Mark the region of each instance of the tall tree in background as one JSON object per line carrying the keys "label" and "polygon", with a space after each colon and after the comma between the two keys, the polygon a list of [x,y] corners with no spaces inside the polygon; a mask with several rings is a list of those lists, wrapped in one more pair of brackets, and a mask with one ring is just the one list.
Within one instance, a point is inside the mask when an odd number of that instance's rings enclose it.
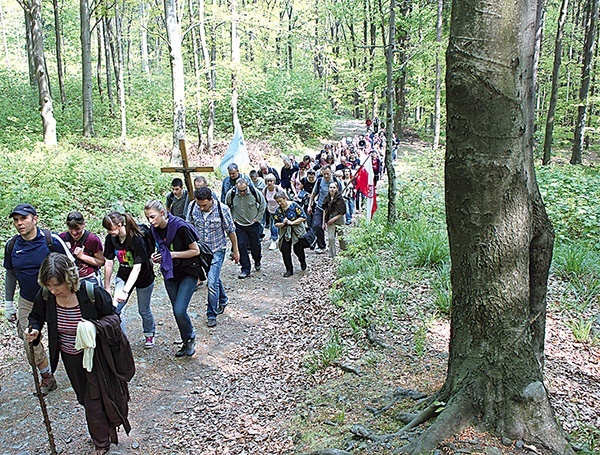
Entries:
{"label": "tall tree in background", "polygon": [[53,114],[53,102],[50,90],[50,84],[49,77],[46,70],[46,62],[44,50],[44,42],[41,12],[41,0],[32,0],[28,1],[20,0],[19,3],[25,12],[25,16],[29,21],[27,29],[30,34],[31,56],[33,63],[35,80],[38,88],[40,113],[42,118],[44,144],[47,146],[52,146],[57,144],[56,121]]}
{"label": "tall tree in background", "polygon": [[579,94],[579,101],[572,153],[570,161],[571,164],[582,164],[582,151],[584,143],[587,111],[590,86],[592,65],[594,54],[594,50],[597,32],[597,19],[599,7],[599,0],[588,0],[586,5],[587,11],[585,31],[586,31],[583,53],[583,59],[581,77],[581,84]]}
{"label": "tall tree in background", "polygon": [[388,182],[388,221],[389,225],[395,224],[396,218],[396,181],[395,168],[393,164],[393,152],[394,136],[393,132],[394,110],[394,98],[393,71],[394,55],[396,47],[396,17],[395,12],[396,4],[395,0],[390,0],[389,37],[388,46],[386,50],[387,74],[387,88],[386,92],[387,106],[386,126],[387,140],[387,145],[385,153],[385,165],[387,170]]}
{"label": "tall tree in background", "polygon": [[551,157],[551,152],[553,137],[554,123],[558,98],[558,91],[560,83],[559,77],[562,58],[564,29],[568,13],[569,0],[562,0],[558,21],[555,43],[554,58],[552,74],[552,83],[548,111],[546,123],[545,136],[543,148],[543,164],[546,165],[550,163]]}
{"label": "tall tree in background", "polygon": [[63,106],[66,101],[66,96],[64,82],[64,77],[65,73],[63,60],[62,55],[62,29],[60,21],[59,6],[57,0],[53,0],[53,6],[55,29],[55,43],[56,49],[57,69],[60,95]]}
{"label": "tall tree in background", "polygon": [[6,27],[4,18],[4,14],[3,7],[1,1],[0,2],[0,26],[2,35],[3,45],[5,57],[6,69],[10,69],[9,53],[7,40],[6,35]]}
{"label": "tall tree in background", "polygon": [[440,137],[441,133],[441,94],[442,82],[441,59],[440,55],[442,51],[442,33],[444,0],[438,0],[436,28],[435,75],[435,90],[434,123],[434,128],[433,149],[439,148]]}
{"label": "tall tree in background", "polygon": [[182,161],[179,149],[179,140],[185,139],[186,134],[185,123],[185,94],[184,73],[182,52],[181,31],[181,24],[177,14],[177,4],[176,0],[164,0],[164,8],[167,36],[170,55],[170,61],[172,85],[173,107],[173,145],[172,164],[180,164]]}
{"label": "tall tree in background", "polygon": [[419,418],[433,417],[443,402],[443,408],[432,425],[404,451],[416,454],[427,453],[444,440],[469,425],[477,425],[513,440],[522,440],[561,454],[573,454],[556,420],[543,382],[542,363],[544,346],[547,282],[553,247],[553,230],[544,208],[537,184],[533,162],[533,146],[535,97],[534,60],[538,0],[495,0],[453,0],[450,37],[447,53],[447,142],[445,164],[446,212],[451,258],[452,305],[451,310],[451,334],[447,375],[444,385]]}
{"label": "tall tree in background", "polygon": [[231,0],[230,4],[231,16],[231,54],[232,72],[231,79],[232,83],[231,88],[231,105],[234,129],[239,124],[238,109],[238,92],[237,88],[238,80],[238,74],[240,62],[240,41],[238,31],[238,27],[239,19],[237,9],[237,0]]}
{"label": "tall tree in background", "polygon": [[140,52],[141,58],[142,68],[147,77],[150,75],[150,69],[148,49],[148,30],[147,32],[148,23],[147,12],[148,6],[146,2],[142,1],[140,4]]}
{"label": "tall tree in background", "polygon": [[[215,118],[215,101],[216,79],[216,71],[213,61],[215,54],[209,51],[206,38],[205,0],[199,0],[199,27],[200,41],[205,68],[205,75],[208,91],[208,116],[206,141],[208,154],[212,157],[213,149],[213,145]],[[215,40],[215,24],[213,19],[211,27],[211,39]]]}
{"label": "tall tree in background", "polygon": [[83,122],[83,136],[88,138],[94,135],[93,109],[92,92],[93,79],[92,70],[91,47],[91,30],[90,23],[91,15],[88,0],[80,0],[80,30],[81,52],[82,82],[82,100]]}

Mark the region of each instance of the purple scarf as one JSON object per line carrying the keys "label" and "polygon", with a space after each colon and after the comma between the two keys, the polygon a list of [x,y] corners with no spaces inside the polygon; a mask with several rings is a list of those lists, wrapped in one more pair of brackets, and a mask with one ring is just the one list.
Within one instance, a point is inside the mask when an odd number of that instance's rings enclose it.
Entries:
{"label": "purple scarf", "polygon": [[[166,220],[167,219],[166,236],[165,240],[159,236],[157,231],[154,226],[151,225],[151,231],[158,246],[158,251],[161,255],[161,264],[160,269],[165,280],[171,279],[174,277],[173,270],[174,268],[170,248],[169,248],[173,242],[177,232],[180,228],[189,225],[186,221],[167,212]],[[198,238],[195,229],[191,229],[196,235],[196,241]]]}

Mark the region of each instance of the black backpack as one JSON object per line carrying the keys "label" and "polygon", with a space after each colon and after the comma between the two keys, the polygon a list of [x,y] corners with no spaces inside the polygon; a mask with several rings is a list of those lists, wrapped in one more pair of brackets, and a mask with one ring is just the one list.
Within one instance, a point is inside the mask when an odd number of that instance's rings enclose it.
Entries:
{"label": "black backpack", "polygon": [[138,227],[142,235],[143,240],[145,248],[149,258],[156,250],[156,244],[150,226],[144,223],[139,223]]}

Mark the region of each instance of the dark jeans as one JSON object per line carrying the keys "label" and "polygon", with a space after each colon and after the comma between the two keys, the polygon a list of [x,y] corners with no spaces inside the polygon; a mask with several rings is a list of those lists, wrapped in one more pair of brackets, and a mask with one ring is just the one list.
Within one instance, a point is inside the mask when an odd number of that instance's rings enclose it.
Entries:
{"label": "dark jeans", "polygon": [[90,373],[85,370],[82,365],[83,353],[75,355],[66,354],[61,351],[61,355],[65,369],[77,398],[77,401],[84,406],[86,419],[90,435],[94,443],[97,448],[110,448],[110,429],[108,417],[102,403],[102,399],[95,369]]}
{"label": "dark jeans", "polygon": [[315,235],[317,239],[317,247],[321,249],[326,249],[325,237],[325,233],[322,227],[323,223],[323,217],[324,213],[322,208],[315,207],[313,214],[313,227]]}
{"label": "dark jeans", "polygon": [[261,225],[257,222],[251,225],[245,226],[235,223],[237,237],[240,256],[240,263],[242,272],[250,273],[251,267],[250,258],[248,254],[248,248],[250,248],[251,254],[255,264],[260,264],[261,260],[261,252],[260,235]]}
{"label": "dark jeans", "polygon": [[[282,241],[280,250],[281,250],[286,271],[293,272],[293,265],[291,253],[292,249],[292,241]],[[295,255],[297,256],[301,266],[306,266],[306,261],[303,243],[305,241],[301,240],[293,244],[293,250]]]}

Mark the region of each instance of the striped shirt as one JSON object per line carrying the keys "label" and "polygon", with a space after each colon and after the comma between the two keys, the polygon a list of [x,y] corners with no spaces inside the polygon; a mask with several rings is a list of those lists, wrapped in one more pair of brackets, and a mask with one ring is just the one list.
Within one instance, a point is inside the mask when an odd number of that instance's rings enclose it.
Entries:
{"label": "striped shirt", "polygon": [[77,326],[82,317],[79,305],[73,308],[65,308],[57,306],[57,323],[59,348],[63,353],[74,355],[78,354],[83,351],[75,349],[75,344],[77,332]]}

